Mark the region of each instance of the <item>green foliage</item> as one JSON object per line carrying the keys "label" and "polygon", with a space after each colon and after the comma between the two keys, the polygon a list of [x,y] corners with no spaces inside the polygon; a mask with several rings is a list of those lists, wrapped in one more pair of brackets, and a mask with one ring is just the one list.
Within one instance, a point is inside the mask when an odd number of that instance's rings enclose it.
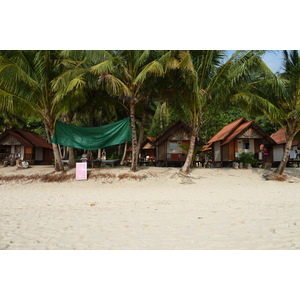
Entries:
{"label": "green foliage", "polygon": [[247,119],[250,119],[250,116],[244,111],[240,108],[235,106],[232,106],[228,108],[223,110],[221,109],[210,109],[204,113],[203,119],[204,119],[203,123],[200,128],[200,135],[203,140],[207,142],[218,132],[225,126],[239,118],[244,117]]}
{"label": "green foliage", "polygon": [[257,159],[255,159],[253,154],[247,153],[241,153],[239,157],[242,163],[245,164],[251,164],[253,166],[257,161]]}
{"label": "green foliage", "polygon": [[276,132],[280,127],[279,125],[271,121],[270,120],[266,115],[261,115],[255,118],[255,123],[259,125],[264,131],[270,135]]}

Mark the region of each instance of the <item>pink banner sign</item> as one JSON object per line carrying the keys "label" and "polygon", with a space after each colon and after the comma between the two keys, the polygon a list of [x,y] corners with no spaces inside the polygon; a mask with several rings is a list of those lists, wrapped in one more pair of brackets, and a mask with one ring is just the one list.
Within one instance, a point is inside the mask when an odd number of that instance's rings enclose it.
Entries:
{"label": "pink banner sign", "polygon": [[86,180],[87,178],[87,163],[85,162],[81,162],[83,163],[76,163],[76,180]]}

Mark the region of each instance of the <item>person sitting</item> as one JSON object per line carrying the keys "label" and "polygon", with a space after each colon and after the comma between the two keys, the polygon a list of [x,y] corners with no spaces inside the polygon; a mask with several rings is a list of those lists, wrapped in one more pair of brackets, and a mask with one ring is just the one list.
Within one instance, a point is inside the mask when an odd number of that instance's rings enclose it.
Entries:
{"label": "person sitting", "polygon": [[30,166],[28,162],[27,161],[23,161],[23,158],[22,157],[18,157],[16,161],[17,170],[18,169],[22,169],[29,168]]}
{"label": "person sitting", "polygon": [[87,162],[88,160],[87,155],[85,154],[83,154],[81,160],[81,162]]}

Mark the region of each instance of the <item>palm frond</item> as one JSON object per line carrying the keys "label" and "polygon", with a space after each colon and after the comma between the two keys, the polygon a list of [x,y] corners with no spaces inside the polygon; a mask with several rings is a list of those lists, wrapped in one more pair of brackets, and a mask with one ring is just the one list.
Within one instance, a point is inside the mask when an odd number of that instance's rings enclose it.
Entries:
{"label": "palm frond", "polygon": [[100,75],[104,73],[112,73],[114,70],[114,63],[112,59],[104,61],[96,65],[91,67],[90,69],[93,74]]}
{"label": "palm frond", "polygon": [[143,84],[143,83],[150,74],[160,77],[164,75],[164,69],[161,63],[155,60],[146,65],[137,76],[133,82],[135,84],[139,85]]}
{"label": "palm frond", "polygon": [[132,93],[131,92],[125,84],[118,78],[113,75],[108,74],[104,74],[99,77],[99,84],[107,91],[109,95],[114,96],[132,97]]}

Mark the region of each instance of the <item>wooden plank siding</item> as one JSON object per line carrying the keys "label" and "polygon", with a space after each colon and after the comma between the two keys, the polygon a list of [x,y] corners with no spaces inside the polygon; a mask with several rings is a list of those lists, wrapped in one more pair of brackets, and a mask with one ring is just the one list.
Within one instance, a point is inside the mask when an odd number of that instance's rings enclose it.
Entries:
{"label": "wooden plank siding", "polygon": [[224,161],[228,161],[230,160],[229,149],[229,144],[227,144],[222,147],[221,148],[221,160]]}
{"label": "wooden plank siding", "polygon": [[232,140],[229,144],[229,160],[233,161],[235,158],[235,140]]}

